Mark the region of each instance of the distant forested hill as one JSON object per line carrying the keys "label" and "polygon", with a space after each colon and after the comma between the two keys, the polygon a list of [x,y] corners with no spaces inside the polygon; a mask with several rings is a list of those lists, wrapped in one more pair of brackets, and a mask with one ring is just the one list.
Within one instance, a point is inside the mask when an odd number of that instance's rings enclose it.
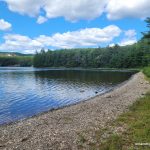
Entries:
{"label": "distant forested hill", "polygon": [[33,55],[31,54],[23,54],[19,53],[7,52],[0,52],[0,66],[20,66],[25,67],[32,66],[33,64]]}
{"label": "distant forested hill", "polygon": [[16,52],[0,52],[0,56],[33,56],[33,54],[24,54]]}

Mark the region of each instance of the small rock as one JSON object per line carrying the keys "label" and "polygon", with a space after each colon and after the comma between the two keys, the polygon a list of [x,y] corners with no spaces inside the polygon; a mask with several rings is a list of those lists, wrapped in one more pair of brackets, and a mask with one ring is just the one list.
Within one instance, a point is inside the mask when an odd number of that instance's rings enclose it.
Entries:
{"label": "small rock", "polygon": [[107,95],[106,98],[112,98],[112,95]]}
{"label": "small rock", "polygon": [[22,141],[20,142],[24,142],[28,140],[28,137],[26,137],[20,140]]}
{"label": "small rock", "polygon": [[4,147],[3,148],[7,146],[5,145],[0,145],[0,148]]}
{"label": "small rock", "polygon": [[98,94],[97,90],[95,93],[96,94]]}

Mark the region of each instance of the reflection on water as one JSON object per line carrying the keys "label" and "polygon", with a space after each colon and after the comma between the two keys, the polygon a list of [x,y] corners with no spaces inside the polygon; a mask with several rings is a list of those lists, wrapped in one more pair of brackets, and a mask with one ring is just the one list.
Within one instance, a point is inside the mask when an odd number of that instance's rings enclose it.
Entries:
{"label": "reflection on water", "polygon": [[32,116],[41,112],[61,107],[76,103],[82,101],[91,97],[95,96],[97,92],[100,94],[104,93],[110,90],[115,86],[120,83],[128,79],[133,73],[131,72],[111,72],[83,70],[63,70],[57,69],[57,70],[26,68],[0,68],[0,124],[11,122],[17,120],[31,116]]}

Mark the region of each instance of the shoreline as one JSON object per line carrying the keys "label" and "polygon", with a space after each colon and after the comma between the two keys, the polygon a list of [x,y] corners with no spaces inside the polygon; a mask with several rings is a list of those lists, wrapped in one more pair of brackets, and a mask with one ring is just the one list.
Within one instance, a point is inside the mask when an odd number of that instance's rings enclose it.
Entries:
{"label": "shoreline", "polygon": [[29,117],[14,121],[11,121],[7,123],[1,124],[0,123],[0,127],[4,126],[8,126],[19,123],[20,122],[22,122],[32,118],[38,117],[48,113],[50,113],[54,111],[62,110],[66,108],[82,104],[83,103],[87,103],[85,102],[91,101],[96,98],[112,92],[117,89],[124,85],[129,81],[133,79],[132,78],[138,73],[134,73],[136,74],[131,75],[131,77],[127,80],[115,86],[111,89],[105,92],[106,93],[97,94],[94,96],[83,100],[76,103],[60,107],[52,109],[45,111],[42,112]]}
{"label": "shoreline", "polygon": [[33,68],[38,70],[42,69],[40,70],[73,70],[78,71],[82,70],[89,71],[117,71],[115,72],[119,71],[117,72],[124,71],[122,72],[126,71],[129,72],[127,71],[132,72],[138,72],[142,69],[138,68],[94,68],[86,67],[88,68],[80,67],[69,67],[71,68],[67,67],[41,67],[27,66],[0,66],[0,68]]}
{"label": "shoreline", "polygon": [[136,100],[142,96],[148,91],[150,90],[150,86],[145,79],[145,76],[140,72],[130,77],[130,79],[124,82],[113,88],[110,92],[95,96],[89,99],[74,105],[68,106],[55,110],[51,110],[23,120],[8,124],[0,125],[0,148],[8,148],[12,149],[16,147],[20,149],[42,149],[50,147],[53,149],[77,149],[77,144],[78,134],[86,130],[94,132],[98,128],[105,127],[106,123],[118,117],[119,115],[128,110],[128,107],[133,104]]}

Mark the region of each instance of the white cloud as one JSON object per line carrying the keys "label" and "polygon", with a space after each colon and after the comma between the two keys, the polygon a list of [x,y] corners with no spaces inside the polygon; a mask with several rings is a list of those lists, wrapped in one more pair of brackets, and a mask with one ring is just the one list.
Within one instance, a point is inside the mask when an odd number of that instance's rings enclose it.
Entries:
{"label": "white cloud", "polygon": [[111,43],[110,45],[109,43],[109,47],[114,47],[115,45],[115,43]]}
{"label": "white cloud", "polygon": [[0,30],[5,31],[11,29],[11,27],[12,25],[8,22],[3,19],[0,19]]}
{"label": "white cloud", "polygon": [[107,16],[108,18],[113,20],[115,19],[119,19],[127,17],[140,18],[144,18],[150,16],[150,1],[148,0],[109,0],[109,1],[106,8]]}
{"label": "white cloud", "polygon": [[131,29],[133,30],[129,30],[125,31],[125,36],[129,37],[130,38],[136,37],[136,33],[137,34],[135,30]]}
{"label": "white cloud", "polygon": [[24,15],[25,14],[26,14],[30,16],[34,16],[38,15],[40,10],[44,4],[44,1],[46,0],[4,0],[8,5],[9,10],[14,11],[12,12],[17,12]]}
{"label": "white cloud", "polygon": [[25,14],[31,16],[39,16],[41,11],[41,9],[46,12],[46,17],[49,18],[64,17],[66,20],[73,21],[73,22],[81,19],[85,19],[90,20],[100,16],[104,11],[104,8],[108,0],[74,0],[76,1],[70,0],[4,0],[8,5],[9,10],[20,13],[21,14]]}
{"label": "white cloud", "polygon": [[98,28],[88,28],[77,31],[71,32],[62,33],[64,34],[57,33],[50,37],[46,36],[43,35],[36,39],[38,41],[45,44],[45,45],[49,45],[58,48],[69,48],[80,47],[97,46],[102,43],[107,43],[111,41],[116,37],[120,35],[121,31],[122,30],[118,27],[113,25],[106,27],[102,29]]}
{"label": "white cloud", "polygon": [[128,30],[124,32],[125,37],[123,38],[119,44],[120,46],[131,45],[137,42],[136,33],[136,31],[134,30]]}
{"label": "white cloud", "polygon": [[135,39],[125,39],[120,43],[118,44],[121,46],[131,45],[137,42],[137,40]]}
{"label": "white cloud", "polygon": [[39,35],[41,36],[32,39],[26,36],[19,35],[15,34],[9,34],[4,36],[5,43],[0,44],[0,50],[20,51],[25,52],[29,51],[32,53],[36,50],[38,49],[51,47],[56,49],[59,48],[67,48],[84,47],[88,47],[92,46],[96,47],[102,44],[111,42],[114,38],[119,36],[121,33],[122,32],[120,28],[114,25],[110,25],[102,29],[98,28],[88,28],[76,31],[63,33],[64,34],[57,33],[51,36]]}
{"label": "white cloud", "polygon": [[37,23],[40,24],[41,24],[47,21],[47,18],[42,16],[39,16],[37,20]]}
{"label": "white cloud", "polygon": [[[45,13],[45,16],[42,16],[50,19],[52,18],[63,17],[67,20],[74,22],[82,19],[89,20],[94,19],[100,16],[105,12],[108,18],[111,19],[119,19],[127,17],[142,18],[149,17],[150,15],[150,4],[149,0],[2,0],[5,1],[8,5],[9,10],[34,17],[38,17],[41,15],[41,11]],[[39,20],[41,17],[37,19]],[[40,22],[42,21],[38,21],[36,22]]]}
{"label": "white cloud", "polygon": [[4,38],[5,42],[1,44],[0,45],[0,50],[5,51],[5,50],[8,51],[8,50],[11,51],[22,51],[20,52],[30,51],[32,53],[37,49],[42,46],[41,43],[40,43],[37,41],[33,39],[33,40],[30,38],[29,37],[17,34],[8,34],[4,36]]}
{"label": "white cloud", "polygon": [[45,4],[44,9],[46,12],[47,17],[50,18],[63,17],[67,20],[71,21],[75,21],[83,19],[90,20],[100,16],[103,13],[105,5],[106,5],[107,0],[74,0],[76,1],[70,0],[57,0],[53,1],[47,0],[46,2],[46,6]]}

